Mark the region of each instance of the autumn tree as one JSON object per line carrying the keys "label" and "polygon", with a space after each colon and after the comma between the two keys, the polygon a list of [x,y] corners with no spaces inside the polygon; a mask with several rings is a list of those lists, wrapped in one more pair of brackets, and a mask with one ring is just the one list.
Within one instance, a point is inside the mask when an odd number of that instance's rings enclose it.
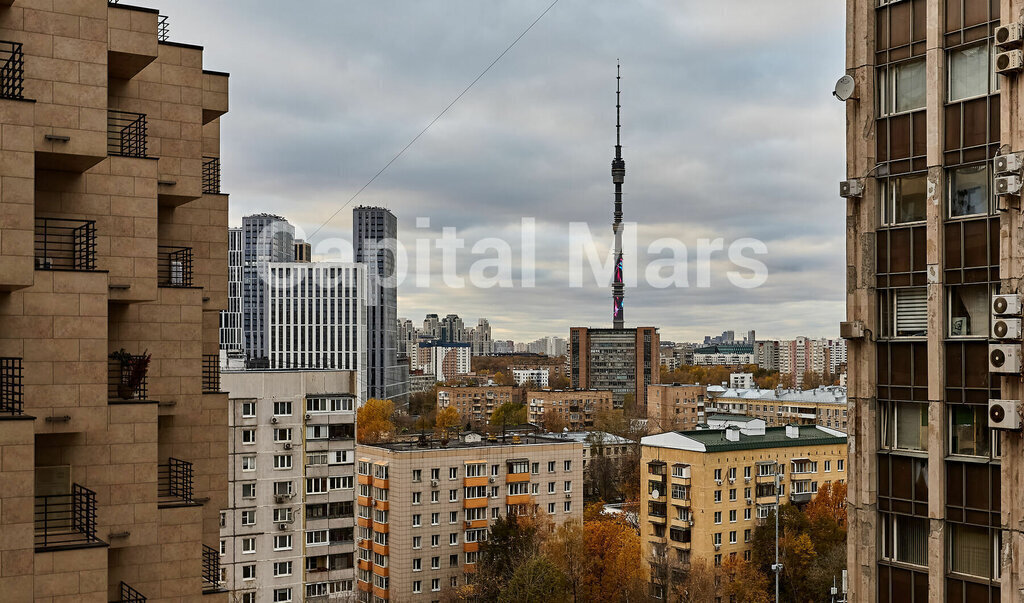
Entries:
{"label": "autumn tree", "polygon": [[542,417],[544,428],[547,432],[555,433],[560,432],[566,427],[568,426],[562,414],[552,408],[548,408],[544,413]]}
{"label": "autumn tree", "polygon": [[491,424],[497,426],[507,425],[512,426],[526,423],[526,407],[523,403],[505,402],[498,407],[493,413],[491,417]]}
{"label": "autumn tree", "polygon": [[374,444],[388,441],[395,432],[395,426],[391,418],[394,413],[394,404],[391,400],[369,399],[357,412],[357,439],[360,444]]}
{"label": "autumn tree", "polygon": [[445,437],[453,431],[457,432],[462,421],[460,414],[453,406],[448,406],[437,412],[435,423],[435,431],[438,436]]}

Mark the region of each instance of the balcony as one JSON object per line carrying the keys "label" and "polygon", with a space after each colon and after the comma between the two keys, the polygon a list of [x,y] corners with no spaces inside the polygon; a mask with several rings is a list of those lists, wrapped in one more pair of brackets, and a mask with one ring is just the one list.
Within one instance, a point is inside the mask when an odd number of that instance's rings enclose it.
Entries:
{"label": "balcony", "polygon": [[220,374],[219,355],[215,354],[207,354],[202,357],[203,366],[202,367],[202,391],[205,393],[215,393],[220,392]]}
{"label": "balcony", "polygon": [[143,158],[147,157],[147,118],[146,114],[115,110],[111,109],[108,113],[107,139],[108,143],[108,155],[113,156]]}
{"label": "balcony", "polygon": [[219,552],[214,548],[204,544],[202,547],[202,566],[203,594],[211,594],[225,591],[221,586],[220,575],[220,559]]}
{"label": "balcony", "polygon": [[73,484],[70,494],[36,496],[34,514],[34,542],[36,552],[102,546],[107,545],[96,536],[96,493],[78,484]]}
{"label": "balcony", "polygon": [[193,248],[161,245],[158,248],[158,285],[162,287],[191,287],[193,282]]}
{"label": "balcony", "polygon": [[19,100],[23,99],[24,67],[24,60],[23,45],[17,42],[5,41],[0,41],[0,60],[2,64],[0,68],[0,98]]}
{"label": "balcony", "polygon": [[193,500],[193,463],[172,457],[170,457],[167,464],[158,465],[158,498],[160,507],[167,507],[198,504]]}
{"label": "balcony", "polygon": [[0,357],[0,415],[21,416],[24,410],[23,375],[22,359],[15,357]]}
{"label": "balcony", "polygon": [[111,355],[108,367],[108,400],[113,401],[137,401],[147,400],[148,377],[147,373],[150,356],[148,354],[134,355],[118,352]]}
{"label": "balcony", "polygon": [[96,269],[96,223],[92,220],[81,220],[57,218],[36,217],[35,222],[35,254],[37,270],[62,270],[91,271]]}
{"label": "balcony", "polygon": [[129,585],[122,581],[121,580],[119,588],[119,596],[118,603],[146,603],[147,598]]}
{"label": "balcony", "polygon": [[202,184],[203,194],[221,194],[220,184],[221,172],[220,159],[216,157],[204,157],[203,160]]}

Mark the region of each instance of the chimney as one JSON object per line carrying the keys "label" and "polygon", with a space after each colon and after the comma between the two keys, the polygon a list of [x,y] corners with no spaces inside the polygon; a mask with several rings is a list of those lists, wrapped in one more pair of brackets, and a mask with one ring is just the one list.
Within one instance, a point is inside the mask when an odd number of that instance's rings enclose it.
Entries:
{"label": "chimney", "polygon": [[799,426],[794,424],[787,424],[786,427],[786,437],[789,438],[795,439],[799,438]]}
{"label": "chimney", "polygon": [[[735,442],[739,441],[740,429],[735,426],[731,426],[725,429],[725,436],[727,440]],[[787,436],[788,434],[788,426],[787,428]]]}

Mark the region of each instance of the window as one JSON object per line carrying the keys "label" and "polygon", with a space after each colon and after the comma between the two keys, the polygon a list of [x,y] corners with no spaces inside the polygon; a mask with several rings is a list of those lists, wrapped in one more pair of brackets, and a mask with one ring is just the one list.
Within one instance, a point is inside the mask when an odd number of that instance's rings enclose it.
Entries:
{"label": "window", "polygon": [[905,402],[886,403],[882,409],[880,427],[881,425],[883,447],[908,450],[927,450],[928,444],[927,436],[928,428],[928,404]]}
{"label": "window", "polygon": [[292,468],[292,455],[274,455],[274,470],[286,470]]}
{"label": "window", "polygon": [[241,416],[244,418],[252,418],[256,417],[256,403],[253,401],[249,401],[247,402],[243,402],[241,406]]}
{"label": "window", "polygon": [[969,46],[956,48],[948,51],[948,99],[950,103],[974,97],[987,95],[998,90],[998,78],[990,62],[993,54],[993,48],[987,43],[983,43]]}
{"label": "window", "polygon": [[950,454],[986,457],[990,456],[990,433],[987,422],[988,416],[986,405],[946,405],[949,410],[950,430]]}
{"label": "window", "polygon": [[949,555],[948,560],[950,571],[988,579],[1000,579],[1000,563],[1001,535],[999,531],[983,527],[950,523],[947,530]]}
{"label": "window", "polygon": [[926,74],[925,61],[921,59],[904,62],[881,68],[878,78],[879,100],[879,115],[891,115],[925,108],[926,94]]}
{"label": "window", "polygon": [[949,217],[953,218],[966,216],[985,215],[992,212],[991,179],[988,164],[978,164],[953,168],[948,171],[948,180],[949,184],[948,201]]}
{"label": "window", "polygon": [[251,554],[256,552],[256,537],[247,537],[241,539],[241,550],[243,554]]}
{"label": "window", "polygon": [[241,572],[243,580],[254,580],[256,577],[256,564],[247,564],[242,566],[242,572]]}
{"label": "window", "polygon": [[289,550],[293,548],[293,540],[291,534],[285,535],[274,535],[274,551]]}
{"label": "window", "polygon": [[242,471],[248,472],[256,470],[256,460],[255,456],[243,456],[241,460],[242,464]]}
{"label": "window", "polygon": [[927,178],[924,173],[911,175],[892,177],[880,180],[880,188],[882,209],[883,213],[882,220],[883,225],[893,225],[925,221],[926,215]]}
{"label": "window", "polygon": [[900,515],[882,514],[882,558],[889,560],[923,566],[927,566],[927,558],[929,529],[927,519]]}
{"label": "window", "polygon": [[292,574],[293,562],[291,561],[286,561],[282,562],[275,562],[273,566],[273,574],[275,577],[284,576],[288,576]]}
{"label": "window", "polygon": [[246,510],[241,512],[241,525],[254,525],[256,521],[255,516],[255,510]]}
{"label": "window", "polygon": [[254,444],[256,440],[255,433],[255,429],[242,429],[241,432],[242,439],[242,443],[247,445]]}
{"label": "window", "polygon": [[881,304],[882,328],[884,337],[923,337],[927,335],[927,289],[923,287],[906,288],[885,290],[881,291],[879,296]]}
{"label": "window", "polygon": [[252,499],[256,497],[256,483],[245,483],[241,484],[241,494],[242,498],[247,499]]}
{"label": "window", "polygon": [[289,401],[285,402],[274,402],[274,416],[288,416],[292,415],[292,403]]}
{"label": "window", "polygon": [[989,333],[989,322],[990,316],[989,305],[991,297],[991,291],[989,285],[963,285],[949,287],[949,302],[948,306],[949,318],[948,328],[950,337],[987,337]]}

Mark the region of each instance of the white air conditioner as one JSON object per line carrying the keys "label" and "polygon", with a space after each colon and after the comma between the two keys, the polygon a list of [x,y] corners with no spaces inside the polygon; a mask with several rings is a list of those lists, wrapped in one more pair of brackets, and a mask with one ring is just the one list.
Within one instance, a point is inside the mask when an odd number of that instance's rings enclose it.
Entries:
{"label": "white air conditioner", "polygon": [[998,74],[1009,75],[1014,74],[1020,71],[1024,68],[1024,53],[1020,50],[1012,50],[997,54],[995,64],[995,69]]}
{"label": "white air conditioner", "polygon": [[1012,374],[1017,374],[1021,372],[1020,344],[997,344],[993,343],[989,345],[989,370],[991,373]]}
{"label": "white air conditioner", "polygon": [[283,446],[284,449],[287,450],[291,450],[292,448],[292,443],[290,442],[285,442]]}
{"label": "white air conditioner", "polygon": [[1016,294],[997,294],[992,297],[991,311],[993,315],[1000,316],[1020,316],[1022,313],[1022,305],[1021,296]]}
{"label": "white air conditioner", "polygon": [[1020,176],[1014,175],[1008,175],[1006,176],[999,176],[994,179],[996,195],[1001,196],[1009,195],[1012,196],[1020,195],[1021,186],[1022,182]]}
{"label": "white air conditioner", "polygon": [[863,196],[864,190],[864,184],[862,179],[851,179],[839,182],[839,193],[841,198],[859,198]]}
{"label": "white air conditioner", "polygon": [[1011,318],[1001,317],[993,320],[992,329],[992,337],[996,339],[1011,340],[1016,340],[1021,339],[1021,318]]}
{"label": "white air conditioner", "polygon": [[1007,49],[1020,47],[1024,36],[1024,27],[1020,22],[1016,22],[1001,26],[996,29],[994,37],[996,47],[1000,49]]}
{"label": "white air conditioner", "polygon": [[990,399],[988,404],[989,410],[989,427],[994,429],[1015,430],[1020,430],[1022,427],[1020,401],[1014,400],[1010,400]]}
{"label": "white air conditioner", "polygon": [[287,523],[279,523],[278,525],[278,529],[282,531],[285,531],[289,529],[289,527]]}
{"label": "white air conditioner", "polygon": [[1021,157],[1013,153],[1002,155],[997,156],[993,159],[994,171],[997,174],[1020,174],[1023,167]]}
{"label": "white air conditioner", "polygon": [[272,424],[276,424],[278,423],[278,419],[277,417],[273,417],[270,419],[270,423]]}

